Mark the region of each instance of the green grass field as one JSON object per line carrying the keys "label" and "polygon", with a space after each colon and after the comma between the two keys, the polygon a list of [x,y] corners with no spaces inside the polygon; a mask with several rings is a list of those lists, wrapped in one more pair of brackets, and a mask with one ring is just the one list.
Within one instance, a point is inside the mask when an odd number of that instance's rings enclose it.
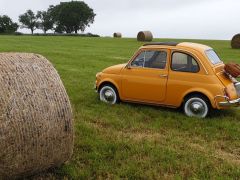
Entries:
{"label": "green grass field", "polygon": [[[60,179],[64,178],[75,179],[118,179],[122,178],[131,179],[201,179],[240,179],[240,109],[233,109],[220,112],[215,112],[205,120],[186,117],[181,111],[165,108],[125,103],[113,106],[107,105],[99,101],[98,96],[93,89],[96,73],[109,66],[116,64],[127,62],[141,44],[134,39],[89,38],[75,37],[42,37],[20,36],[0,36],[0,52],[31,52],[41,54],[48,58],[54,65],[60,74],[69,95],[74,112],[75,124],[75,145],[73,157],[67,164],[61,167],[47,172],[36,177],[45,177]],[[197,42],[209,45],[214,48],[225,62],[233,60],[240,62],[240,50],[231,50],[229,41],[191,40],[169,40],[173,41],[188,41]],[[170,41],[164,38],[157,41]]]}

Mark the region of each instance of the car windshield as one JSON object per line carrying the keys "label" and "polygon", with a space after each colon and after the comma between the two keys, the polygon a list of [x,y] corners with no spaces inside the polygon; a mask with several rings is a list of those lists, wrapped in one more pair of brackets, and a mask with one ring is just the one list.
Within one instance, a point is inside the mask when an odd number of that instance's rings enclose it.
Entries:
{"label": "car windshield", "polygon": [[208,58],[214,66],[216,64],[222,63],[222,62],[219,57],[213,49],[208,49],[210,50],[206,50],[205,52]]}

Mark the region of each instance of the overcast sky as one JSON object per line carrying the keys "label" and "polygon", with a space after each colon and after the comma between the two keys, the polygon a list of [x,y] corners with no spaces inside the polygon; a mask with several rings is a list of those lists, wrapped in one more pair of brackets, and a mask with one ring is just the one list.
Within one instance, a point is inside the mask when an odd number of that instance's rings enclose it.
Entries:
{"label": "overcast sky", "polygon": [[[240,32],[240,0],[122,0],[118,1],[114,0],[85,0],[86,3],[92,8],[97,15],[94,24],[87,28],[85,32],[89,32],[99,34],[103,36],[111,36],[115,32],[121,32],[126,37],[136,37],[137,32],[141,30],[149,30],[153,32],[154,37],[163,38],[174,38],[209,39],[231,39],[233,35]],[[24,13],[27,9],[38,10],[46,10],[49,6],[58,4],[62,0],[0,0],[0,14],[6,14],[16,21],[18,21],[18,15]],[[31,32],[28,30],[20,30],[29,33]]]}

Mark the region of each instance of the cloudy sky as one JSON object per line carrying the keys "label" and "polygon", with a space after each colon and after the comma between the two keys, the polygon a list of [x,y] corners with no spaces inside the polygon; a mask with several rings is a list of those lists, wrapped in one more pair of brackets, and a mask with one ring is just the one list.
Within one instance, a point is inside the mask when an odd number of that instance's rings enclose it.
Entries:
{"label": "cloudy sky", "polygon": [[[164,38],[174,38],[209,39],[231,39],[233,35],[240,32],[240,0],[158,0],[123,0],[119,1],[111,0],[84,0],[94,10],[97,15],[94,24],[85,30],[88,32],[99,34],[103,36],[111,36],[115,32],[121,32],[126,37],[135,37],[139,30],[151,30],[155,37]],[[0,0],[0,14],[7,14],[17,22],[19,14],[24,13],[27,9],[31,9],[35,11],[48,9],[49,5],[55,5],[62,1],[60,0]],[[21,31],[30,33],[30,30],[21,30]],[[69,0],[61,0],[65,2]]]}

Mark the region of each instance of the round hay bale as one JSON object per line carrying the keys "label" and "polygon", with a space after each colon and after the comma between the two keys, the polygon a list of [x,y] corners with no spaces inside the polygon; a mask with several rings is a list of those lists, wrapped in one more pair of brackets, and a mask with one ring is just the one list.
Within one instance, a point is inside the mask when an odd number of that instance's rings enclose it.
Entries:
{"label": "round hay bale", "polygon": [[122,36],[123,35],[119,32],[115,32],[113,35],[114,38],[121,38]]}
{"label": "round hay bale", "polygon": [[232,39],[231,44],[232,48],[237,49],[239,49],[240,47],[240,34],[235,35]]}
{"label": "round hay bale", "polygon": [[56,167],[62,164],[69,159],[73,151],[73,125],[71,105],[67,94],[62,82],[57,72],[49,61],[40,55],[21,53],[0,53],[0,141],[0,179],[8,179],[31,175],[51,167]]}
{"label": "round hay bale", "polygon": [[137,36],[137,40],[140,41],[149,41],[149,42],[153,40],[153,36],[151,32],[149,31],[140,31]]}

